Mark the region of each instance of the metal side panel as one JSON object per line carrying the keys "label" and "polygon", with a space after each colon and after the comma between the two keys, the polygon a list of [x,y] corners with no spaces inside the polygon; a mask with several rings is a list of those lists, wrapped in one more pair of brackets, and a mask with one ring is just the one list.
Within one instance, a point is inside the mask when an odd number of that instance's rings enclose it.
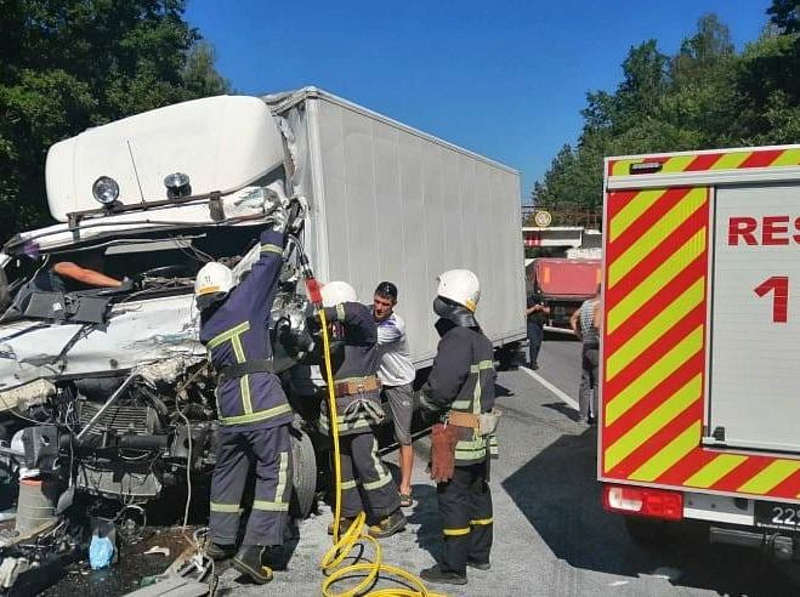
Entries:
{"label": "metal side panel", "polygon": [[435,293],[437,275],[448,268],[466,268],[474,270],[482,282],[482,297],[477,316],[492,341],[506,341],[524,338],[524,274],[520,223],[519,175],[409,132],[387,121],[321,98],[316,103],[319,144],[318,172],[323,193],[315,192],[316,202],[324,202],[329,279],[347,279],[355,288],[361,301],[371,303],[373,289],[382,280],[394,281],[400,290],[398,313],[406,320],[413,361],[421,364],[433,358],[438,340],[431,306]]}
{"label": "metal side panel", "polygon": [[715,205],[715,242],[712,292],[711,371],[709,398],[709,441],[737,448],[754,448],[800,452],[800,437],[797,426],[800,414],[797,384],[797,369],[800,362],[800,305],[795,298],[800,287],[800,261],[797,254],[800,237],[800,183],[773,185],[752,185],[722,188],[717,191]]}

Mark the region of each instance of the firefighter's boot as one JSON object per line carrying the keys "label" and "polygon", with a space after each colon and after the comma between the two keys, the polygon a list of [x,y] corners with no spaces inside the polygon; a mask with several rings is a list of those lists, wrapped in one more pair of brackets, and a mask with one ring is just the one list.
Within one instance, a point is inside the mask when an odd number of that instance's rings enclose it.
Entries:
{"label": "firefighter's boot", "polygon": [[407,520],[401,510],[398,509],[390,515],[384,518],[374,525],[370,526],[368,531],[369,535],[375,538],[385,538],[403,530],[407,524]]}
{"label": "firefighter's boot", "polygon": [[466,575],[462,575],[451,571],[443,571],[438,564],[430,568],[422,570],[419,577],[424,580],[432,583],[441,584],[466,585],[468,581]]}
{"label": "firefighter's boot", "polygon": [[[347,532],[347,531],[355,520],[355,517],[352,518],[342,517],[340,519],[339,534],[340,536]],[[328,535],[334,535],[334,520],[328,526],[327,531]]]}
{"label": "firefighter's boot", "polygon": [[231,557],[235,552],[235,545],[222,545],[215,543],[210,543],[205,550],[207,556],[216,561],[223,560]]}
{"label": "firefighter's boot", "polygon": [[258,584],[265,584],[271,580],[273,576],[273,572],[271,568],[263,563],[263,557],[266,550],[264,546],[251,545],[249,546],[242,546],[232,561],[233,567],[242,574],[247,576]]}

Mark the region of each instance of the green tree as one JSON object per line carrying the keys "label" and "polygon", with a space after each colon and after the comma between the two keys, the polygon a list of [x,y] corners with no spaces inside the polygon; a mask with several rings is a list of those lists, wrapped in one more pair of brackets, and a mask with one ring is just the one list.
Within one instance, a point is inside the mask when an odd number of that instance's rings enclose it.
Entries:
{"label": "green tree", "polygon": [[712,13],[698,19],[696,32],[684,39],[676,55],[668,56],[659,51],[656,41],[650,40],[632,48],[622,64],[623,78],[615,91],[596,91],[587,94],[587,106],[582,112],[585,123],[576,147],[566,146],[557,154],[543,178],[533,186],[532,199],[536,205],[553,209],[600,210],[603,156],[798,142],[800,138],[800,59],[800,1],[775,0],[768,12],[772,20],[759,39],[749,44],[739,54],[735,50],[728,28]]}
{"label": "green tree", "polygon": [[44,198],[44,167],[47,150],[53,143],[91,127],[135,113],[198,97],[226,93],[231,86],[215,70],[213,50],[184,19],[185,4],[184,0],[0,0],[0,117],[0,241],[22,229],[45,224],[49,219]]}

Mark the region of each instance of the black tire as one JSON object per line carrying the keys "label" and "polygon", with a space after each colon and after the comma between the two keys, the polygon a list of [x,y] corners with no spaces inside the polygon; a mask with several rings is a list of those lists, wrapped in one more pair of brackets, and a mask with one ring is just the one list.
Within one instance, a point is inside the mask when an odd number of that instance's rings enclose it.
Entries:
{"label": "black tire", "polygon": [[0,312],[4,311],[6,307],[10,304],[11,300],[9,290],[9,286],[8,282],[7,277],[4,270],[0,266]]}
{"label": "black tire", "polygon": [[512,343],[499,348],[496,352],[495,356],[498,361],[498,371],[508,371],[517,369],[519,365],[519,352],[520,348],[517,343]]}
{"label": "black tire", "polygon": [[628,534],[635,543],[645,546],[653,546],[662,544],[668,541],[668,523],[662,520],[638,517],[634,516],[625,516],[625,523]]}
{"label": "black tire", "polygon": [[303,519],[309,515],[314,505],[316,493],[317,473],[317,465],[313,442],[305,431],[292,427],[291,438],[293,465],[293,488],[290,506],[290,513],[294,518]]}

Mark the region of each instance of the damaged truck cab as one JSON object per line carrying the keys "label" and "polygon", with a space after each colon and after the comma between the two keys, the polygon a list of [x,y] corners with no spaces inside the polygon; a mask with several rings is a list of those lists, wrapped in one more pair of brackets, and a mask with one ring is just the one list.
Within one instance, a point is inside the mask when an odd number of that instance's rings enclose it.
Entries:
{"label": "damaged truck cab", "polygon": [[[299,290],[298,247],[303,235],[303,199],[295,195],[286,176],[285,141],[267,105],[256,97],[217,97],[170,106],[93,129],[51,147],[46,164],[47,199],[57,225],[17,235],[7,242],[0,257],[3,268],[0,291],[0,451],[8,473],[23,478],[46,473],[81,491],[127,503],[142,503],[158,497],[166,485],[183,482],[187,474],[209,471],[214,465],[216,428],[215,377],[198,337],[199,317],[192,290],[196,271],[210,259],[226,262],[240,279],[256,259],[265,201],[277,195],[293,208],[296,235],[289,242],[271,324],[276,353],[276,372],[283,374],[303,360],[313,341],[304,328],[309,305]],[[300,516],[310,510],[316,483],[316,469],[309,439],[299,419],[295,429],[298,470],[294,506]],[[64,265],[89,275],[70,277]]]}

